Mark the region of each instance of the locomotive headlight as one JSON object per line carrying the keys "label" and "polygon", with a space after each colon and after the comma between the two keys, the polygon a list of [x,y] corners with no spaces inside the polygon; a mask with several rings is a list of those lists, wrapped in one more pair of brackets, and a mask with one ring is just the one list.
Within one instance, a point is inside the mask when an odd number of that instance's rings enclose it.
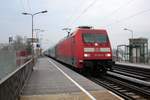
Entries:
{"label": "locomotive headlight", "polygon": [[96,46],[98,46],[98,43],[93,44]]}
{"label": "locomotive headlight", "polygon": [[104,55],[107,57],[110,57],[111,55],[112,54],[108,53]]}
{"label": "locomotive headlight", "polygon": [[90,54],[84,54],[84,57],[90,57]]}

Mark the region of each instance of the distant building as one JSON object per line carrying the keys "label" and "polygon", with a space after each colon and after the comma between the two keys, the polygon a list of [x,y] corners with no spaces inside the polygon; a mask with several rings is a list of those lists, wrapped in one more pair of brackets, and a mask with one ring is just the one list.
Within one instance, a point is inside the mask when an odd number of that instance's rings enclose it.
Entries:
{"label": "distant building", "polygon": [[129,39],[129,61],[135,63],[148,63],[148,39],[146,38],[135,38],[133,39]]}
{"label": "distant building", "polygon": [[9,45],[6,43],[0,43],[0,48],[1,50],[4,46],[5,47]]}

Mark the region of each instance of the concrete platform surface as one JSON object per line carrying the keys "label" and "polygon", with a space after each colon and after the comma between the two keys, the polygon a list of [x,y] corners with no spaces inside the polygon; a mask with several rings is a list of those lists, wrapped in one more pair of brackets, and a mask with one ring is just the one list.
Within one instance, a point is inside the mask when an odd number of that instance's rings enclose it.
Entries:
{"label": "concrete platform surface", "polygon": [[148,69],[150,69],[150,65],[141,64],[137,64],[125,62],[116,62],[116,64],[125,65],[133,67],[143,68]]}
{"label": "concrete platform surface", "polygon": [[71,70],[59,63],[49,58],[43,57],[44,58],[39,58],[35,66],[34,65],[34,70],[29,80],[26,84],[20,97],[20,100],[90,100],[90,98],[84,93],[73,83],[56,68],[50,61],[51,61],[54,63],[67,74],[74,80],[79,84],[85,89],[91,93],[97,100],[120,100],[118,97],[110,93],[109,91],[102,87],[89,80],[75,72]]}
{"label": "concrete platform surface", "polygon": [[[55,94],[43,95],[33,95],[25,96],[21,96],[21,100],[91,100],[87,97],[89,96],[87,96],[82,92],[77,92],[73,93],[69,93],[65,94],[67,93],[62,94],[64,93],[59,94]],[[92,91],[94,92],[90,92],[96,99],[97,100],[122,100],[114,96],[112,96],[112,94],[108,92],[103,92],[105,91],[101,92],[103,91]]]}

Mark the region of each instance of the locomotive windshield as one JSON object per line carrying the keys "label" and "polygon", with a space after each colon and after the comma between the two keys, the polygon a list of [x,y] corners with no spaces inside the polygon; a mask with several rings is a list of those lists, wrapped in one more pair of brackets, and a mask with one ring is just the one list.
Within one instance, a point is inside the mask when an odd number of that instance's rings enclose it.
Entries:
{"label": "locomotive windshield", "polygon": [[85,33],[87,34],[83,34],[83,38],[84,42],[89,43],[96,43],[94,42],[98,43],[102,43],[107,42],[108,39],[106,35],[104,34],[93,34]]}

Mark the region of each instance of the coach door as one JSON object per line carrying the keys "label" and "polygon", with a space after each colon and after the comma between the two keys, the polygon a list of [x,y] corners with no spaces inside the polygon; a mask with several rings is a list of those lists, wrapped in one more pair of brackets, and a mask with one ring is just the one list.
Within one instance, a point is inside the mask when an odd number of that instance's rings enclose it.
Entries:
{"label": "coach door", "polygon": [[75,65],[75,38],[73,37],[71,37],[71,42],[72,40],[71,45],[71,55],[72,55],[71,59],[72,63],[70,64]]}

